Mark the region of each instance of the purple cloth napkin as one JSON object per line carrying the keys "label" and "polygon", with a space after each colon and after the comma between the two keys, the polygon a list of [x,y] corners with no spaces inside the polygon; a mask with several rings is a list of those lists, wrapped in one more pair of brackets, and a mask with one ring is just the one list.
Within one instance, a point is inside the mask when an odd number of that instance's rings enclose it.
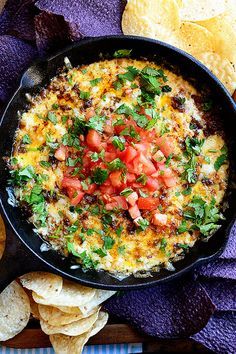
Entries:
{"label": "purple cloth napkin", "polygon": [[[105,307],[112,314],[127,320],[138,328],[152,336],[163,338],[189,337],[203,344],[217,353],[236,353],[236,223],[232,229],[228,244],[220,258],[198,268],[193,275],[189,275],[177,280],[151,288],[142,290],[118,293],[106,302]],[[37,0],[8,0],[0,18],[0,105],[4,104],[15,88],[21,73],[36,56],[40,56],[71,42],[80,39],[85,36],[96,36],[112,34],[121,34],[121,17],[126,1],[118,0]]]}

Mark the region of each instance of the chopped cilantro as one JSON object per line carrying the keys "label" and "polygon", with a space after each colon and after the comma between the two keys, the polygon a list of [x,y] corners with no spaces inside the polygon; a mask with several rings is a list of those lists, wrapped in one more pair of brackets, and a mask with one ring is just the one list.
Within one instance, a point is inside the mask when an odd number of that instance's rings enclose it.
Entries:
{"label": "chopped cilantro", "polygon": [[54,112],[49,112],[47,118],[47,119],[53,123],[54,125],[57,124],[57,118]]}
{"label": "chopped cilantro", "polygon": [[123,226],[121,225],[116,229],[116,233],[119,238],[121,235],[123,230]]}
{"label": "chopped cilantro", "polygon": [[89,189],[88,185],[85,181],[81,181],[81,185],[83,190],[85,191]]}
{"label": "chopped cilantro", "polygon": [[73,159],[69,157],[66,161],[66,166],[75,167],[78,162],[81,162],[81,157],[79,157],[75,159]]}
{"label": "chopped cilantro", "polygon": [[147,177],[146,174],[142,173],[137,179],[137,182],[139,182],[144,185],[146,185],[147,181]]}
{"label": "chopped cilantro", "polygon": [[31,142],[31,140],[28,134],[25,134],[22,139],[22,143],[25,144],[30,144]]}
{"label": "chopped cilantro", "polygon": [[160,244],[160,250],[164,252],[165,252],[165,251],[167,244],[167,240],[164,238],[162,238]]}
{"label": "chopped cilantro", "polygon": [[213,107],[213,101],[214,100],[210,99],[206,101],[202,104],[202,109],[205,113],[206,112],[210,111]]}
{"label": "chopped cilantro", "polygon": [[180,234],[185,232],[189,230],[188,229],[186,220],[183,220],[181,224],[179,226],[177,230],[178,233]]}
{"label": "chopped cilantro", "polygon": [[138,141],[140,141],[140,136],[137,132],[133,126],[129,126],[127,127],[120,132],[120,135],[125,136],[129,136]]}
{"label": "chopped cilantro", "polygon": [[104,249],[108,250],[111,249],[112,249],[112,248],[115,243],[115,241],[112,237],[108,236],[104,236],[103,238],[104,244]]}
{"label": "chopped cilantro", "polygon": [[147,219],[141,218],[142,219],[138,220],[138,224],[141,230],[144,231],[146,230],[149,225],[149,221]]}
{"label": "chopped cilantro", "polygon": [[57,110],[59,107],[60,106],[56,103],[55,103],[53,104],[52,105],[52,109]]}
{"label": "chopped cilantro", "polygon": [[121,151],[123,151],[125,148],[125,139],[122,137],[114,136],[112,140],[112,142],[113,146],[120,150]]}
{"label": "chopped cilantro", "polygon": [[216,171],[218,171],[222,165],[226,163],[227,161],[227,154],[223,153],[225,154],[222,154],[218,157],[217,158],[214,164],[214,167]]}
{"label": "chopped cilantro", "polygon": [[107,163],[107,167],[108,165],[109,170],[114,171],[114,170],[125,169],[126,167],[126,165],[118,158],[117,158],[112,161]]}
{"label": "chopped cilantro", "polygon": [[22,182],[26,182],[36,176],[34,172],[34,168],[30,165],[20,169],[10,171],[11,177],[12,178],[8,181],[12,184],[15,185],[21,185]]}
{"label": "chopped cilantro", "polygon": [[190,195],[192,191],[192,188],[189,186],[181,192],[183,193],[181,194],[186,195]]}
{"label": "chopped cilantro", "polygon": [[99,185],[104,183],[108,177],[108,171],[105,169],[103,169],[99,167],[98,167],[94,169],[92,176],[92,181],[97,184],[99,184]]}
{"label": "chopped cilantro", "polygon": [[103,127],[106,120],[106,117],[105,116],[101,116],[97,115],[89,119],[89,120],[87,124],[88,127],[97,131],[101,132],[103,131]]}
{"label": "chopped cilantro", "polygon": [[52,167],[51,166],[51,164],[47,161],[43,161],[43,160],[39,162],[41,167],[46,168]]}
{"label": "chopped cilantro", "polygon": [[92,87],[96,86],[100,81],[101,83],[102,78],[98,78],[91,80],[90,83]]}
{"label": "chopped cilantro", "polygon": [[113,55],[116,58],[120,58],[129,57],[132,51],[132,49],[122,49],[115,51]]}
{"label": "chopped cilantro", "polygon": [[138,75],[139,71],[137,68],[130,66],[128,67],[127,68],[127,72],[123,74],[118,74],[118,79],[122,81],[126,81],[127,80],[132,82],[136,77]]}
{"label": "chopped cilantro", "polygon": [[112,84],[115,90],[120,90],[122,87],[122,83],[118,80],[117,80],[112,83],[114,84]]}
{"label": "chopped cilantro", "polygon": [[127,197],[128,196],[132,193],[133,193],[133,189],[131,188],[126,188],[120,192],[120,195]]}
{"label": "chopped cilantro", "polygon": [[96,162],[100,159],[102,159],[103,161],[105,154],[105,150],[103,150],[99,153],[95,152],[90,155],[91,160],[94,162]]}
{"label": "chopped cilantro", "polygon": [[118,247],[118,254],[122,255],[126,252],[125,251],[126,246],[124,245],[122,245]]}
{"label": "chopped cilantro", "polygon": [[171,153],[167,158],[165,162],[165,165],[168,167],[173,156],[173,153]]}
{"label": "chopped cilantro", "polygon": [[90,93],[89,92],[81,91],[80,90],[80,94],[79,97],[83,100],[88,100],[90,96]]}
{"label": "chopped cilantro", "polygon": [[107,252],[103,249],[102,248],[98,248],[92,251],[97,254],[101,257],[103,258],[103,257],[107,256]]}

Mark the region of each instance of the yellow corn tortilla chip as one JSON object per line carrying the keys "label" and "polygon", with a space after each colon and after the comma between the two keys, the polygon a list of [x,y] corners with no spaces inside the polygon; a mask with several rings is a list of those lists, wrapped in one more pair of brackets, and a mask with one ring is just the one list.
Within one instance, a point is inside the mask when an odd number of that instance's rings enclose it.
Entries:
{"label": "yellow corn tortilla chip", "polygon": [[29,320],[30,316],[30,302],[28,297],[26,293],[22,287],[15,280],[0,294],[0,341],[5,341],[15,336],[23,330],[26,326]]}
{"label": "yellow corn tortilla chip", "polygon": [[58,309],[63,312],[69,314],[80,314],[81,312],[81,311],[79,307],[63,306],[53,306],[57,309]]}
{"label": "yellow corn tortilla chip", "polygon": [[106,324],[108,320],[108,313],[104,312],[105,311],[100,311],[98,315],[98,317],[94,324],[93,325],[92,330],[90,336],[93,336],[97,334]]}
{"label": "yellow corn tortilla chip", "polygon": [[55,326],[50,325],[49,323],[45,321],[41,318],[40,320],[40,324],[42,329],[47,335],[58,334],[64,334],[70,336],[77,336],[88,331],[92,329],[93,325],[97,319],[99,311],[96,311],[96,312],[88,317],[84,318],[68,324]]}
{"label": "yellow corn tortilla chip", "polygon": [[[173,0],[129,0],[125,8],[122,18],[122,29],[125,34],[130,34],[155,38],[159,28],[165,28],[167,33],[174,31],[179,28],[180,24],[179,9],[177,3]],[[161,38],[160,38],[160,40],[166,40]],[[168,36],[166,34],[165,38]]]}
{"label": "yellow corn tortilla chip", "polygon": [[206,50],[211,51],[215,50],[214,49],[214,39],[212,33],[205,28],[201,26],[198,24],[190,22],[183,22],[178,32],[178,37],[179,41],[177,42],[177,46],[174,42],[173,44],[192,55],[196,55],[196,53],[202,52]]}
{"label": "yellow corn tortilla chip", "polygon": [[0,242],[5,242],[6,238],[6,234],[5,225],[3,220],[0,214]]}
{"label": "yellow corn tortilla chip", "polygon": [[95,293],[95,289],[85,287],[79,284],[73,283],[69,281],[65,280],[63,280],[63,284],[62,289],[59,294],[51,297],[42,297],[33,291],[32,294],[34,301],[38,303],[39,304],[55,306],[82,306],[87,303],[94,297]]}
{"label": "yellow corn tortilla chip", "polygon": [[180,6],[180,16],[182,20],[189,21],[199,21],[209,19],[219,15],[223,13],[226,9],[225,2],[224,0],[182,0],[182,6]]}
{"label": "yellow corn tortilla chip", "polygon": [[79,336],[72,337],[60,334],[58,334],[50,335],[49,338],[53,347],[55,354],[81,354],[84,346],[88,340],[90,336],[90,332],[87,332]]}
{"label": "yellow corn tortilla chip", "polygon": [[[215,51],[223,57],[227,58],[231,62],[236,66],[236,34],[234,29],[230,23],[228,23],[227,18],[221,17],[216,17],[205,21],[197,22],[208,30],[213,34],[215,49]],[[236,2],[235,5],[236,8]]]}
{"label": "yellow corn tortilla chip", "polygon": [[219,80],[221,80],[232,96],[233,93],[236,88],[236,73],[235,69],[228,59],[225,58],[220,56],[219,54],[211,52],[204,52],[206,53],[201,53],[197,55],[198,60],[199,60],[217,76]]}
{"label": "yellow corn tortilla chip", "polygon": [[57,308],[52,306],[48,306],[39,304],[38,306],[39,314],[40,312],[40,317],[49,324],[53,326],[64,325],[77,321],[84,318],[88,317],[99,310],[99,308],[98,307],[94,308],[91,312],[86,314],[82,314],[82,312],[78,312],[77,314],[69,314],[61,311]]}
{"label": "yellow corn tortilla chip", "polygon": [[20,277],[20,281],[23,286],[24,287],[35,292],[38,295],[42,297],[51,297],[56,296],[60,293],[62,289],[63,281],[61,277],[60,276],[45,272],[31,272]]}
{"label": "yellow corn tortilla chip", "polygon": [[94,297],[89,302],[82,306],[79,306],[82,313],[87,313],[91,311],[92,311],[93,308],[96,307],[101,304],[116,293],[115,291],[102,290],[96,289],[96,292]]}

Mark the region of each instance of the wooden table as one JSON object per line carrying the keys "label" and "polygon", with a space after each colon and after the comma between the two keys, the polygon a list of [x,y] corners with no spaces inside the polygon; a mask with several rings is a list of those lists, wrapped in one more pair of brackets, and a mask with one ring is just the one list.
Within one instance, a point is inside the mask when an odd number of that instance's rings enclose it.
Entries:
{"label": "wooden table", "polygon": [[[143,351],[146,353],[187,353],[196,353],[200,354],[205,353],[213,353],[206,348],[190,339],[173,339],[157,340],[140,332],[129,325],[124,323],[120,323],[110,320],[108,324],[95,336],[89,340],[88,344],[99,345],[103,344],[138,343],[143,343]],[[22,349],[27,348],[45,348],[51,346],[48,336],[41,331],[38,321],[33,320],[28,323],[27,328],[14,338],[2,343],[4,345],[13,348],[18,348]]]}

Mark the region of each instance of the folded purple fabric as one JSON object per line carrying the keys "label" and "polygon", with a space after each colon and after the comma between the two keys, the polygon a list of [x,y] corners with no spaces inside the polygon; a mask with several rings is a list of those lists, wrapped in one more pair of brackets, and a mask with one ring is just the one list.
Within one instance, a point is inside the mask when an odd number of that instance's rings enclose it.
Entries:
{"label": "folded purple fabric", "polygon": [[[193,277],[186,277],[145,290],[132,291],[119,294],[108,300],[105,306],[109,312],[129,321],[137,327],[150,335],[162,338],[191,336],[195,340],[200,342],[217,353],[236,353],[236,230],[236,222],[231,231],[227,246],[221,256],[217,259],[196,269]],[[126,1],[120,0],[89,0],[9,0],[0,16],[0,104],[6,102],[19,79],[20,75],[34,57],[47,53],[73,41],[78,40],[85,36],[96,36],[114,34],[121,34],[121,18]]]}

